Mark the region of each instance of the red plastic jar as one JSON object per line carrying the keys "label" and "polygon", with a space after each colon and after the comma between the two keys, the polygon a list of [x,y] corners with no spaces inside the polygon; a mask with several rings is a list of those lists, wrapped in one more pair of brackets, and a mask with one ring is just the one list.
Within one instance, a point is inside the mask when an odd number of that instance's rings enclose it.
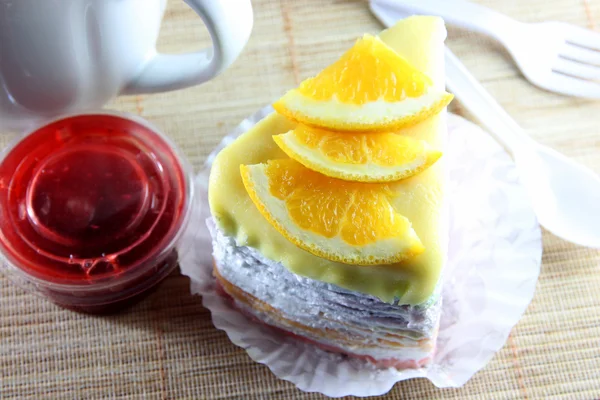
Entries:
{"label": "red plastic jar", "polygon": [[12,278],[42,294],[63,307],[89,313],[115,312],[136,301],[153,288],[176,268],[181,248],[181,238],[188,226],[194,199],[191,168],[177,148],[159,131],[139,117],[109,112],[66,116],[50,122],[25,135],[4,151],[0,160],[0,253],[4,268]]}

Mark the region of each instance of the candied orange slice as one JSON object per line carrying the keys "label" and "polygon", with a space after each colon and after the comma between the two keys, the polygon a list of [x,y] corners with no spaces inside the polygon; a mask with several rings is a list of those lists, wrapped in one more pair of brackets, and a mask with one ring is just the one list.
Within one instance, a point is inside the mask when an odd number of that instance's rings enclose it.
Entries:
{"label": "candied orange slice", "polygon": [[401,180],[417,174],[429,167],[438,160],[442,153],[431,148],[427,142],[398,134],[389,132],[381,133],[349,133],[328,131],[299,124],[295,129],[283,134],[272,136],[276,143],[287,155],[311,169],[328,176],[346,180],[365,182],[385,182]]}
{"label": "candied orange slice", "polygon": [[369,35],[365,35],[337,61],[312,78],[303,81],[298,88],[290,91],[273,105],[278,112],[291,119],[308,125],[326,128],[331,130],[359,132],[392,131],[415,124],[441,111],[454,98],[451,94],[434,88],[431,79],[415,68],[404,58],[376,37]]}
{"label": "candied orange slice", "polygon": [[349,264],[366,265],[389,264],[401,261],[422,253],[425,249],[407,218],[397,213],[390,203],[393,193],[386,184],[374,184],[346,181],[326,176],[309,169],[292,159],[279,159],[265,163],[241,167],[242,180],[251,198],[263,216],[284,236],[299,247],[323,258]]}

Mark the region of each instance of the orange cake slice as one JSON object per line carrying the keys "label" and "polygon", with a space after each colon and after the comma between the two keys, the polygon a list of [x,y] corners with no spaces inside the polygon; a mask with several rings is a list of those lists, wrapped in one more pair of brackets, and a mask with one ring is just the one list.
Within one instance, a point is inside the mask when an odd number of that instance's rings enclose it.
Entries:
{"label": "orange cake slice", "polygon": [[451,96],[444,91],[443,43],[446,35],[443,20],[433,17],[410,17],[375,37],[364,36],[334,64],[287,93],[275,105],[276,110],[221,151],[213,164],[209,185],[209,200],[213,218],[208,222],[213,240],[214,274],[222,294],[247,316],[326,350],[369,361],[381,368],[422,368],[433,359],[441,312],[441,274],[446,261],[448,236],[447,167],[444,155],[447,132],[445,107]]}

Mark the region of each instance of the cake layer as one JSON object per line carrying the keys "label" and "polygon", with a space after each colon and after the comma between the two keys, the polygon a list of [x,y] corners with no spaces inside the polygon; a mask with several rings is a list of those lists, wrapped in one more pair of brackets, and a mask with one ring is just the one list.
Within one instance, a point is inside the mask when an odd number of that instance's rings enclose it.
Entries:
{"label": "cake layer", "polygon": [[234,239],[225,235],[212,225],[215,273],[225,291],[234,299],[241,310],[263,322],[345,353],[371,357],[376,360],[387,359],[419,361],[432,355],[439,318],[441,301],[438,295],[428,306],[395,305],[384,302],[373,296],[349,291],[339,287],[293,274],[279,263],[267,259],[255,250],[246,246],[237,246]]}
{"label": "cake layer", "polygon": [[[301,249],[283,237],[260,213],[246,192],[239,171],[239,166],[262,163],[271,159],[288,158],[273,141],[272,136],[286,132],[296,126],[279,115],[273,113],[220,152],[213,165],[210,179],[209,196],[211,211],[220,229],[230,236],[235,238],[239,244],[253,248],[268,259],[278,262],[295,274],[341,287],[353,291],[369,294],[388,302],[416,305],[426,302],[435,291],[446,259],[448,226],[447,207],[445,201],[446,164],[443,156],[435,165],[418,175],[390,185],[397,194],[392,202],[397,211],[411,221],[414,229],[425,247],[425,252],[410,260],[395,264],[375,266],[359,266],[340,263],[321,258]],[[380,34],[381,39],[403,56],[413,65],[431,78],[436,89],[444,90],[443,43],[446,32],[442,20],[434,17],[413,17],[402,21],[392,28]],[[436,149],[444,151],[447,134],[444,112],[400,133],[424,140]]]}

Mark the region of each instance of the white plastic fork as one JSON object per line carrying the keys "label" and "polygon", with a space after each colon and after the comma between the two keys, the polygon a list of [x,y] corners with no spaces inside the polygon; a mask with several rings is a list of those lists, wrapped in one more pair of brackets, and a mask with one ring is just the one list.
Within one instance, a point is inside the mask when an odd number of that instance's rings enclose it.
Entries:
{"label": "white plastic fork", "polygon": [[399,10],[404,9],[407,13],[441,16],[447,23],[459,26],[491,36],[503,44],[511,55],[525,77],[534,84],[544,89],[562,94],[586,98],[600,99],[600,33],[565,23],[559,22],[522,23],[485,7],[462,0],[371,0],[372,4],[377,4]]}

